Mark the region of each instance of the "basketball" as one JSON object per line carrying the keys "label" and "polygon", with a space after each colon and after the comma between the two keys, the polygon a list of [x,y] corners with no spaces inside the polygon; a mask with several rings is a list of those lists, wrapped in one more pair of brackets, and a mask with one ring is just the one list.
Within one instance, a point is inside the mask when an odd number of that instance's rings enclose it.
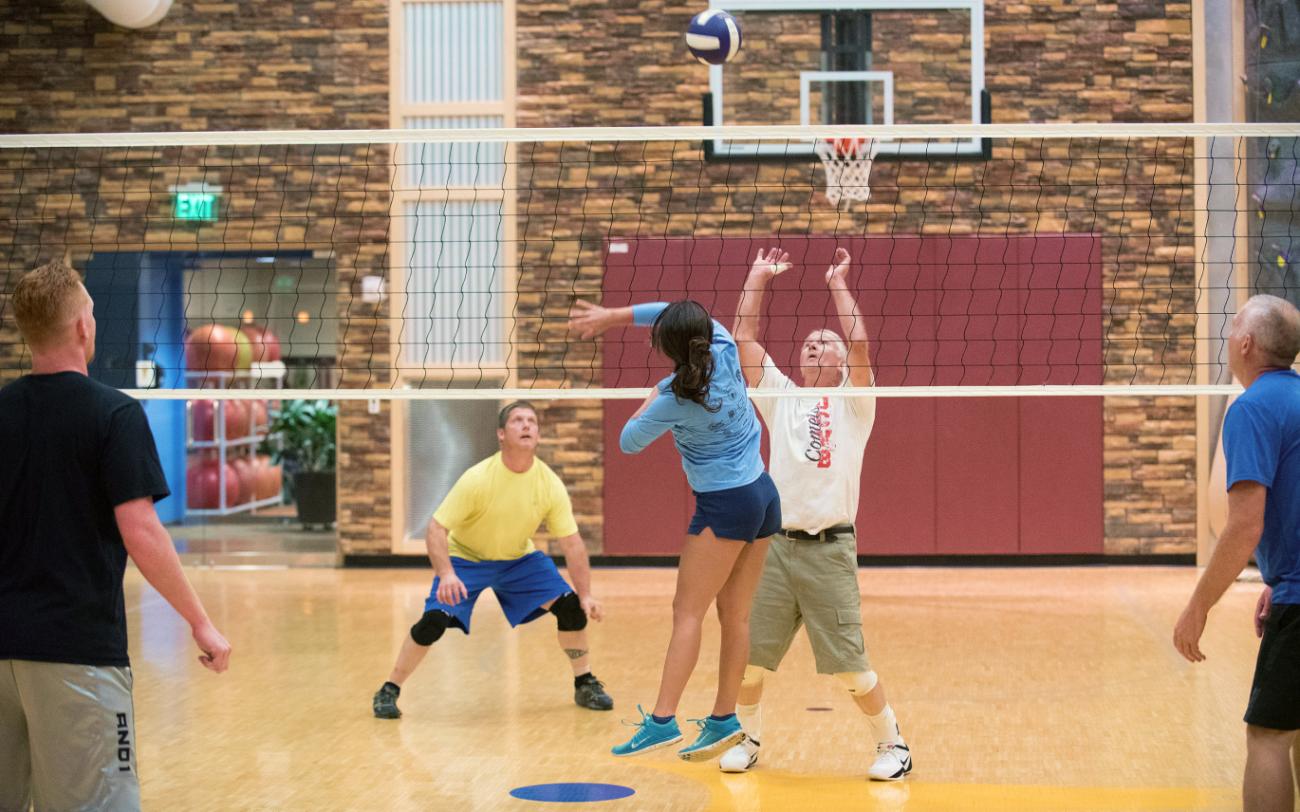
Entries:
{"label": "basketball", "polygon": [[267,401],[254,400],[249,402],[250,419],[252,430],[260,436],[264,434],[269,424],[269,414]]}
{"label": "basketball", "polygon": [[[250,435],[252,414],[248,405],[244,401],[230,400],[225,402],[222,408],[225,427],[225,437],[227,441],[245,439]],[[193,440],[208,442],[215,440],[216,408],[213,400],[195,400],[193,404],[192,414],[193,426]]]}
{"label": "basketball", "polygon": [[[222,466],[217,459],[200,459],[191,463],[187,471],[186,484],[187,506],[191,509],[210,510],[220,508]],[[225,500],[228,507],[239,503],[240,488],[238,471],[228,463],[224,466],[225,480]]]}
{"label": "basketball", "polygon": [[185,340],[185,351],[186,367],[191,370],[200,371],[221,371],[232,370],[236,367],[240,346],[237,342],[236,331],[231,328],[215,323],[201,326],[193,330]]}
{"label": "basketball", "polygon": [[250,341],[252,348],[251,362],[256,363],[272,362],[281,360],[281,348],[279,340],[269,328],[255,325],[245,325],[239,329]]}
{"label": "basketball", "polygon": [[721,64],[731,60],[741,49],[741,31],[734,17],[722,10],[712,9],[701,13],[692,18],[686,34],[686,45],[696,59],[702,63],[713,65]]}
{"label": "basketball", "polygon": [[276,496],[281,491],[281,467],[277,465],[272,465],[270,457],[265,455],[257,455],[254,461],[254,498],[259,501]]}
{"label": "basketball", "polygon": [[256,481],[256,468],[254,463],[248,456],[240,455],[233,458],[228,464],[235,470],[237,482],[237,494],[234,504],[238,505],[254,500]]}

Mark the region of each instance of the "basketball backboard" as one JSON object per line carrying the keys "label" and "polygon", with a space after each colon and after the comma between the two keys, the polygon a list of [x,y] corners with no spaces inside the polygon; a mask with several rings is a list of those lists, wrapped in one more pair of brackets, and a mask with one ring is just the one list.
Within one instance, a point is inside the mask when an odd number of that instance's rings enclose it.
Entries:
{"label": "basketball backboard", "polygon": [[[743,35],[743,51],[729,63],[710,67],[710,94],[706,100],[705,121],[710,125],[931,124],[970,124],[984,121],[984,65],[983,0],[711,0],[711,8],[721,8],[735,16]],[[984,147],[977,138],[881,141],[877,158],[952,158],[981,156]],[[815,159],[814,142],[780,143],[715,139],[709,144],[711,157],[736,160],[774,158]]]}

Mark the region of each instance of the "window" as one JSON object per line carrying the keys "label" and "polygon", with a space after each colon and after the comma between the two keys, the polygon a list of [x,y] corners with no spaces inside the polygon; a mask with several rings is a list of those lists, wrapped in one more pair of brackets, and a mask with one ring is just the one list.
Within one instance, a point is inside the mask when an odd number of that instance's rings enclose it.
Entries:
{"label": "window", "polygon": [[[862,11],[823,13],[821,20],[822,71],[865,71],[871,69],[872,23],[870,12]],[[831,82],[822,96],[822,122],[828,124],[872,124],[871,87],[868,82]]]}
{"label": "window", "polygon": [[[394,153],[392,220],[390,235],[394,280],[392,350],[399,386],[426,387],[465,386],[467,380],[492,389],[511,383],[509,367],[515,269],[513,207],[514,172],[507,163],[506,145],[469,141],[403,144]],[[390,25],[391,69],[391,127],[403,129],[501,128],[515,126],[514,0],[396,0]],[[475,402],[400,402],[393,408],[393,552],[421,552],[428,517],[464,470],[496,449],[495,407]]]}

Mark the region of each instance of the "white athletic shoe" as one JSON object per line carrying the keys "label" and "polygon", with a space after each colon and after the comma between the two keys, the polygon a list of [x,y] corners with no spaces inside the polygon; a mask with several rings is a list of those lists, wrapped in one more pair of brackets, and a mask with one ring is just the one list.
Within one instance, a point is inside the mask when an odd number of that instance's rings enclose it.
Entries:
{"label": "white athletic shoe", "polygon": [[728,773],[745,773],[757,764],[760,746],[758,741],[746,736],[741,742],[727,750],[719,759],[719,766],[722,771]]}
{"label": "white athletic shoe", "polygon": [[908,746],[903,741],[896,744],[878,744],[876,758],[868,772],[869,779],[876,781],[900,781],[912,771],[913,765]]}

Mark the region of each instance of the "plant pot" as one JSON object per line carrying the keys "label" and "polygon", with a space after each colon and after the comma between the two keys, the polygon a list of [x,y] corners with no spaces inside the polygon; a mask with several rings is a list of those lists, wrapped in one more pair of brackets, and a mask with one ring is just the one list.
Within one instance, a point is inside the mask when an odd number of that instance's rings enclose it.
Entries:
{"label": "plant pot", "polygon": [[336,471],[298,471],[293,476],[298,519],[304,526],[317,525],[327,526],[334,522],[336,517]]}

